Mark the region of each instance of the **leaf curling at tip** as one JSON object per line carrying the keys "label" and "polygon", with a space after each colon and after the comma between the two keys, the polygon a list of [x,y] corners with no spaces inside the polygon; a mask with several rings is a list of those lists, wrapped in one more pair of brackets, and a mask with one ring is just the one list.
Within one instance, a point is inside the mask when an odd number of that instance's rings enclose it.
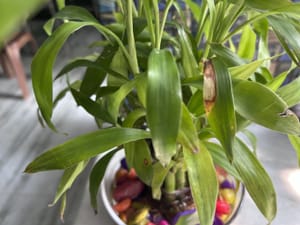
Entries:
{"label": "leaf curling at tip", "polygon": [[287,109],[283,112],[278,114],[280,115],[279,116],[283,118],[286,117],[293,116],[294,114],[291,110]]}
{"label": "leaf curling at tip", "polygon": [[212,62],[209,60],[208,60],[204,62],[204,76],[203,93],[203,97],[205,105],[205,109],[208,114],[214,106],[217,93],[216,86],[216,80],[215,71]]}

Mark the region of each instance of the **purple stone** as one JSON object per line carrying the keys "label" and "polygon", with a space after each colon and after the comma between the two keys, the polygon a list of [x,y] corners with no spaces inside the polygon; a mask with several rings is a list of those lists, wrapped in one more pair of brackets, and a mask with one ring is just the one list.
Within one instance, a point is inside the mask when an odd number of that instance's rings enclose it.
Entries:
{"label": "purple stone", "polygon": [[121,167],[124,169],[128,170],[128,166],[126,160],[126,158],[124,158],[119,162],[121,163]]}
{"label": "purple stone", "polygon": [[220,217],[215,216],[213,225],[224,225],[223,221],[219,218]]}
{"label": "purple stone", "polygon": [[229,180],[224,180],[221,184],[221,189],[235,189],[235,185],[234,182],[230,182]]}
{"label": "purple stone", "polygon": [[195,210],[197,209],[190,209],[188,210],[187,210],[177,213],[173,219],[172,220],[171,225],[175,225],[181,216],[184,216],[192,214],[197,211]]}

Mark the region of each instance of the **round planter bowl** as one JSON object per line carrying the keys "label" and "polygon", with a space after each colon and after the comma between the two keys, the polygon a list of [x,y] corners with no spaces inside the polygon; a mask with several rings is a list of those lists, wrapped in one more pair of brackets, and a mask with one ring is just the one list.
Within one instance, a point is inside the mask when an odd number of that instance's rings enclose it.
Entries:
{"label": "round planter bowl", "polygon": [[[119,225],[126,225],[120,218],[116,213],[113,208],[114,201],[112,197],[112,189],[116,172],[120,167],[120,163],[121,159],[125,157],[124,151],[118,151],[112,158],[109,163],[106,170],[103,180],[101,184],[100,190],[103,203],[108,213],[114,222]],[[230,223],[234,218],[237,213],[244,195],[244,186],[242,185],[241,184],[236,194],[236,202],[231,214],[227,219],[226,221],[226,225],[230,224]]]}

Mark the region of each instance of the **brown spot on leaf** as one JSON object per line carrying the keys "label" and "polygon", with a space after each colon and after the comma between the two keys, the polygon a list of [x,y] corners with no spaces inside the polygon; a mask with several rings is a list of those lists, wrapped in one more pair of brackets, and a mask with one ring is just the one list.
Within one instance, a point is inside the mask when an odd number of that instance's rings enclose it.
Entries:
{"label": "brown spot on leaf", "polygon": [[213,107],[215,102],[216,96],[216,80],[215,71],[212,63],[210,60],[206,60],[204,64],[204,77],[203,92],[203,96],[205,105],[205,109],[207,113],[209,113]]}

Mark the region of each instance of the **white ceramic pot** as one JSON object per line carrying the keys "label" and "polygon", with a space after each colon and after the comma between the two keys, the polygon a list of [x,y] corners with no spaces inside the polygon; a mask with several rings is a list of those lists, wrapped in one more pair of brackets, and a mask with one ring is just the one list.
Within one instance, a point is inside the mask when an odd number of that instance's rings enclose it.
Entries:
{"label": "white ceramic pot", "polygon": [[113,208],[112,209],[113,203],[112,192],[112,188],[114,181],[115,175],[120,166],[120,161],[125,155],[124,151],[118,151],[118,152],[114,154],[114,155],[110,161],[107,168],[100,187],[101,195],[104,205],[108,213],[114,222],[119,225],[126,225],[119,217],[115,212]]}
{"label": "white ceramic pot", "polygon": [[[114,183],[115,175],[117,171],[120,167],[120,162],[125,156],[125,154],[123,150],[116,152],[115,154],[110,161],[107,168],[100,187],[101,195],[104,205],[108,213],[114,222],[119,225],[126,225],[119,217],[114,210],[112,206],[114,205],[114,201],[112,197],[112,188]],[[230,223],[234,218],[240,206],[244,193],[244,186],[240,186],[239,189],[236,194],[236,203],[232,212],[232,213],[227,219],[226,225],[229,225]]]}

